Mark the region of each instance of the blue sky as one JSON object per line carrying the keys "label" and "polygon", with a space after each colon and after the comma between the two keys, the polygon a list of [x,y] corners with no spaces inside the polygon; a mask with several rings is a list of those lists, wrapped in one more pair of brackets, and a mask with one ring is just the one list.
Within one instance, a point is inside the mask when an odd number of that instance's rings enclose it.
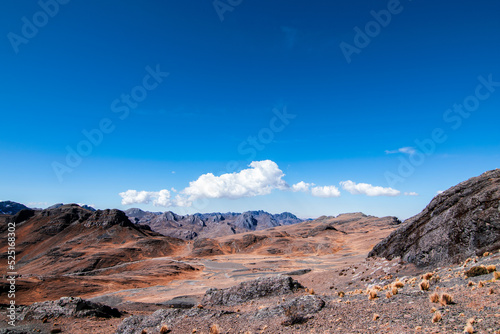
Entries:
{"label": "blue sky", "polygon": [[500,3],[494,1],[439,3],[425,0],[401,1],[206,1],[88,1],[48,0],[26,2],[6,1],[0,14],[3,37],[0,46],[1,68],[0,200],[11,200],[42,207],[58,202],[92,203],[96,208],[141,208],[154,211],[195,212],[263,210],[275,213],[288,210],[304,218],[358,211],[376,215],[395,215],[403,219],[420,212],[436,193],[482,172],[499,167],[500,55]]}

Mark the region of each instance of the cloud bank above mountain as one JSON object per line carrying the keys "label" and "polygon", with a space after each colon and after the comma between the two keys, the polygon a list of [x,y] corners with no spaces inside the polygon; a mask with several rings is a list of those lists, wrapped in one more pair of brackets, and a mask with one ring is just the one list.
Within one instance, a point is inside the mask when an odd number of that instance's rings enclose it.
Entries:
{"label": "cloud bank above mountain", "polygon": [[[341,197],[341,193],[338,187],[331,185],[319,186],[313,183],[301,181],[290,186],[284,179],[285,175],[276,163],[270,160],[252,161],[246,169],[233,173],[227,173],[217,176],[211,173],[207,173],[200,176],[196,180],[189,182],[189,186],[177,193],[172,187],[170,191],[165,189],[158,191],[145,191],[129,190],[119,193],[122,205],[143,204],[150,204],[163,207],[191,207],[194,201],[201,199],[238,199],[248,197],[262,196],[270,194],[275,190],[280,191],[300,192],[307,193],[314,197],[327,198]],[[349,180],[340,182],[341,188],[354,195],[360,194],[370,196],[398,196],[402,194],[399,190],[377,186],[365,183],[358,183]]]}

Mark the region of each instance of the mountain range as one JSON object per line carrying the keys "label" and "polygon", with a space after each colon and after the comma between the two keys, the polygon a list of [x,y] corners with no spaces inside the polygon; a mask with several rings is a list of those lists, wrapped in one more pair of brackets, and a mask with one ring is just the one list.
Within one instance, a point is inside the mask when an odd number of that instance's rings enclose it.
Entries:
{"label": "mountain range", "polygon": [[181,216],[169,211],[161,213],[144,211],[137,208],[134,208],[124,211],[133,223],[148,226],[154,231],[164,235],[187,240],[192,240],[198,238],[211,238],[251,231],[262,230],[274,227],[296,224],[303,221],[287,211],[279,214],[272,214],[262,211],[249,211],[241,213],[207,213]]}
{"label": "mountain range", "polygon": [[[132,208],[124,211],[131,222],[137,225],[146,226],[150,229],[163,235],[186,240],[192,240],[198,238],[210,238],[252,231],[262,230],[274,227],[296,224],[305,221],[286,211],[279,214],[271,214],[262,210],[239,213],[230,212],[226,213],[196,213],[192,215],[179,215],[171,211],[161,212],[156,212],[144,211],[138,208]],[[43,209],[28,208],[26,205],[10,201],[0,201],[0,215],[14,215],[23,210],[43,211]],[[57,209],[62,207],[66,204],[61,203],[57,203],[46,208],[45,210]],[[96,209],[87,205],[78,205],[82,208],[95,213]]]}

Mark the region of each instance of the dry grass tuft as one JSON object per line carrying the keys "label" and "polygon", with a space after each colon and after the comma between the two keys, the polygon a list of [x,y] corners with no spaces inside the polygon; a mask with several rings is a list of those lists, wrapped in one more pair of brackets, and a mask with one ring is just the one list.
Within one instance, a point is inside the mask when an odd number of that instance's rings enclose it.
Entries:
{"label": "dry grass tuft", "polygon": [[397,295],[398,293],[398,288],[394,287],[393,286],[391,292],[393,295]]}
{"label": "dry grass tuft", "polygon": [[213,324],[210,328],[209,334],[220,334],[220,328],[217,324]]}
{"label": "dry grass tuft", "polygon": [[439,294],[435,292],[436,293],[434,293],[429,296],[429,300],[433,303],[438,303],[439,301]]}
{"label": "dry grass tuft", "polygon": [[420,277],[424,280],[429,280],[433,275],[433,273],[431,272],[429,272],[425,274]]}
{"label": "dry grass tuft", "polygon": [[435,323],[439,322],[442,318],[441,312],[437,311],[434,314],[433,318],[432,316],[432,322]]}
{"label": "dry grass tuft", "polygon": [[453,301],[452,297],[451,295],[447,293],[443,293],[440,298],[440,301],[441,305],[448,305],[452,303]]}
{"label": "dry grass tuft", "polygon": [[480,288],[484,287],[485,283],[484,281],[479,281],[478,286],[478,288]]}
{"label": "dry grass tuft", "polygon": [[424,280],[419,284],[420,290],[425,291],[429,289],[430,285],[428,280]]}
{"label": "dry grass tuft", "polygon": [[167,325],[163,325],[160,330],[160,334],[165,334],[169,332],[168,326]]}
{"label": "dry grass tuft", "polygon": [[490,273],[496,271],[496,266],[494,265],[488,265],[486,268]]}
{"label": "dry grass tuft", "polygon": [[494,274],[493,275],[495,280],[499,280],[500,278],[500,272],[496,271],[492,273]]}
{"label": "dry grass tuft", "polygon": [[388,299],[392,297],[392,296],[391,292],[387,291],[386,294],[386,298]]}
{"label": "dry grass tuft", "polygon": [[344,298],[345,294],[343,291],[339,291],[338,294],[338,296],[342,298],[343,296]]}
{"label": "dry grass tuft", "polygon": [[494,294],[494,289],[491,287],[488,292],[488,295],[490,295]]}
{"label": "dry grass tuft", "polygon": [[489,273],[487,269],[484,265],[480,265],[482,266],[476,266],[472,267],[466,271],[465,270],[465,275],[468,277],[473,277],[487,274]]}
{"label": "dry grass tuft", "polygon": [[380,318],[379,314],[375,314],[377,313],[373,314],[373,321],[375,321],[379,319]]}
{"label": "dry grass tuft", "polygon": [[434,307],[432,307],[430,311],[432,313],[436,312],[437,309]]}
{"label": "dry grass tuft", "polygon": [[467,324],[472,324],[476,322],[474,317],[471,317],[473,318],[469,318],[467,321]]}
{"label": "dry grass tuft", "polygon": [[466,333],[474,333],[474,330],[471,324],[467,324],[466,327],[465,327],[463,332]]}
{"label": "dry grass tuft", "polygon": [[368,295],[368,299],[371,300],[376,299],[377,297],[377,290],[373,290],[375,289],[371,290],[370,290]]}
{"label": "dry grass tuft", "polygon": [[398,288],[402,288],[404,287],[404,283],[398,280],[394,282],[393,285],[394,287]]}

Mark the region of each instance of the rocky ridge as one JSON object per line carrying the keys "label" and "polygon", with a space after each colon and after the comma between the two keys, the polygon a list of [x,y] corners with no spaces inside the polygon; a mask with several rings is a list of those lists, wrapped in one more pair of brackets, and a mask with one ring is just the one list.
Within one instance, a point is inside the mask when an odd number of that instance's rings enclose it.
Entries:
{"label": "rocky ridge", "polygon": [[396,230],[374,247],[369,256],[385,257],[389,259],[399,257],[404,261],[410,262],[420,266],[434,266],[459,262],[469,257],[500,249],[500,169],[496,169],[484,173],[461,183],[437,195],[422,212],[404,222],[401,228]]}

